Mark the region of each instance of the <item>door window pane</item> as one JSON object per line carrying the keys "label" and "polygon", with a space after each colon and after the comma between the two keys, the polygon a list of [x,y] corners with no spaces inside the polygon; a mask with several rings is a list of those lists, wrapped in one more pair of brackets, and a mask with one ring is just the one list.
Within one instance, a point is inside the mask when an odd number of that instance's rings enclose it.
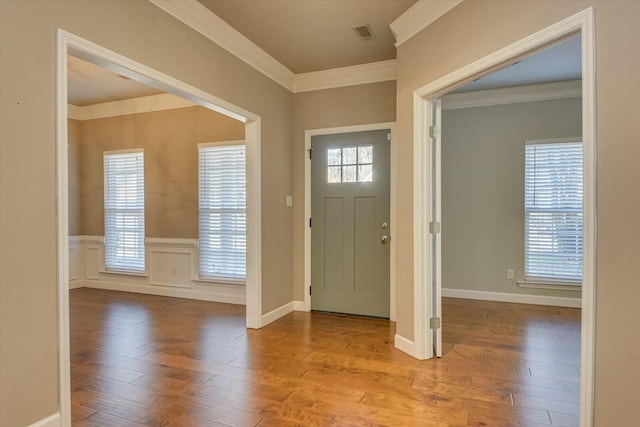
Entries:
{"label": "door window pane", "polygon": [[343,166],[343,182],[356,182],[356,166]]}
{"label": "door window pane", "polygon": [[332,148],[327,150],[327,183],[356,182],[373,182],[373,146],[359,146],[355,147]]}
{"label": "door window pane", "polygon": [[329,166],[328,169],[328,175],[327,182],[330,183],[340,183],[341,181],[341,167],[339,166]]}
{"label": "door window pane", "polygon": [[327,152],[327,156],[328,160],[327,163],[329,165],[341,165],[341,150],[340,148],[337,148],[333,149],[329,149]]}

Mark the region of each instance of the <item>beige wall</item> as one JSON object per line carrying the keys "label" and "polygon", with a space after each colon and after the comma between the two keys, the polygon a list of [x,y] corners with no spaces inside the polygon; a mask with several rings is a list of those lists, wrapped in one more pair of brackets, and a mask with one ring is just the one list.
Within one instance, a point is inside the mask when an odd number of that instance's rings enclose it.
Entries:
{"label": "beige wall", "polygon": [[[292,300],[292,210],[285,205],[285,196],[292,193],[292,96],[290,92],[146,1],[97,0],[91,1],[56,0],[46,1],[15,1],[1,0],[0,5],[0,201],[2,208],[0,250],[0,426],[24,426],[55,413],[58,407],[56,250],[56,29],[61,28],[208,92],[261,116],[262,171],[261,175],[262,195],[263,314]],[[33,259],[39,260],[35,269]]]}
{"label": "beige wall", "polygon": [[637,52],[640,35],[640,3],[635,1],[560,1],[554,2],[477,0],[464,2],[410,40],[398,48],[398,121],[400,141],[398,155],[399,168],[398,187],[398,305],[397,331],[401,336],[413,339],[412,230],[412,92],[420,87],[590,6],[595,6],[597,110],[598,233],[595,380],[596,387],[595,418],[597,426],[630,426],[637,420],[637,403],[640,399],[640,330],[634,326],[640,324],[640,311],[636,308],[640,296],[638,264],[640,257],[640,227],[636,224],[640,214],[640,200],[638,193],[640,170],[637,165],[640,154],[638,118],[640,113],[637,77],[640,73],[640,57]]}
{"label": "beige wall", "polygon": [[507,268],[515,269],[516,279],[523,280],[524,268],[524,140],[581,137],[581,98],[566,99],[442,111],[442,288],[580,298],[580,291],[551,290],[519,288],[515,280],[506,279]]}
{"label": "beige wall", "polygon": [[139,148],[144,149],[145,165],[145,233],[147,237],[198,238],[198,143],[244,139],[244,124],[203,107],[197,106],[185,108],[81,121],[81,202],[82,214],[80,235],[104,235],[103,152],[111,150]]}
{"label": "beige wall", "polygon": [[83,234],[82,201],[80,197],[82,183],[81,170],[82,166],[81,151],[81,122],[76,120],[68,119],[68,170],[69,192],[69,227],[68,232],[70,236]]}
{"label": "beige wall", "polygon": [[293,257],[294,301],[304,301],[304,232],[307,220],[304,216],[304,200],[305,196],[304,179],[304,167],[306,159],[304,134],[306,130],[375,123],[395,122],[395,94],[396,88],[395,81],[384,82],[318,91],[298,93],[294,95],[293,120],[293,188],[294,192]]}

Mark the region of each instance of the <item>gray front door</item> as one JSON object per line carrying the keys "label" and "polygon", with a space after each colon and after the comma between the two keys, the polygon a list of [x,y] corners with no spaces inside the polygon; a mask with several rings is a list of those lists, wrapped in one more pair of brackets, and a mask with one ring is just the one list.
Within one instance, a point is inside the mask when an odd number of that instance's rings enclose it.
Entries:
{"label": "gray front door", "polygon": [[311,139],[312,155],[311,166],[312,196],[312,261],[311,265],[312,309],[317,310],[388,318],[390,310],[389,296],[389,241],[391,237],[389,233],[390,151],[389,130],[359,132],[316,136]]}

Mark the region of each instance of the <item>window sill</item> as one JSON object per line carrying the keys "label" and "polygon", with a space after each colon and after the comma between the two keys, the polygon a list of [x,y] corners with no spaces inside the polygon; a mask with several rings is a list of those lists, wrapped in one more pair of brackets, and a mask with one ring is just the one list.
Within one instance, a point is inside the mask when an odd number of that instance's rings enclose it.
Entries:
{"label": "window sill", "polygon": [[572,291],[581,290],[582,285],[581,282],[569,282],[555,281],[533,280],[519,280],[517,283],[520,288],[546,289],[565,290]]}
{"label": "window sill", "polygon": [[225,278],[210,278],[198,277],[192,280],[196,282],[208,284],[214,284],[235,285],[246,285],[246,280],[235,279]]}
{"label": "window sill", "polygon": [[146,272],[137,272],[122,270],[112,270],[102,269],[98,272],[102,274],[123,275],[128,276],[143,277],[147,277],[150,275]]}

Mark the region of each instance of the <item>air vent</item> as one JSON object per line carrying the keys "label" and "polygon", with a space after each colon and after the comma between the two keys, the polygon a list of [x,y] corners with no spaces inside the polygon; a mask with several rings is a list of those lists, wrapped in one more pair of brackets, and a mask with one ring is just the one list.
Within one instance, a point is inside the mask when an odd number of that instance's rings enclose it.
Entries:
{"label": "air vent", "polygon": [[375,36],[370,26],[368,24],[366,25],[360,26],[353,28],[353,29],[358,36],[361,40],[370,40],[375,39]]}

